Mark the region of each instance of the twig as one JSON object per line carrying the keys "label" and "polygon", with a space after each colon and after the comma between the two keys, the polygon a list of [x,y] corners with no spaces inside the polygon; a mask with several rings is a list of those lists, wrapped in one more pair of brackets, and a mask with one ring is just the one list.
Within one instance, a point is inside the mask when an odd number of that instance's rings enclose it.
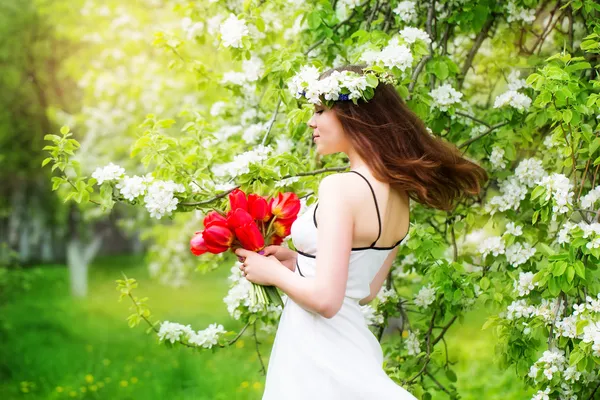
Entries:
{"label": "twig", "polygon": [[476,141],[494,131],[494,130],[506,125],[510,123],[507,121],[505,122],[499,123],[490,127],[489,129],[476,137],[468,140],[457,147],[461,148],[469,146],[472,143]]}
{"label": "twig", "polygon": [[430,361],[431,349],[433,346],[431,343],[431,335],[433,328],[435,324],[435,318],[437,314],[437,308],[433,313],[429,328],[426,337],[427,344],[426,357],[424,364],[419,372],[408,380],[405,384],[410,384],[415,381],[418,377],[424,373]]}
{"label": "twig", "polygon": [[[349,166],[342,166],[340,167],[332,167],[315,170],[307,172],[301,172],[294,175],[287,175],[282,177],[281,180],[293,177],[310,176],[328,172],[345,171]],[[197,206],[206,205],[225,197],[230,193],[241,186],[238,185],[212,198],[206,200],[195,202],[183,202],[179,204],[186,206]]]}
{"label": "twig", "polygon": [[458,86],[459,90],[462,89],[463,84],[467,73],[471,66],[474,58],[477,53],[483,42],[487,37],[488,33],[492,26],[495,20],[496,16],[495,14],[492,14],[488,20],[487,20],[479,33],[476,38],[472,48],[471,48],[463,66],[461,72],[461,74],[458,79]]}
{"label": "twig", "polygon": [[425,373],[439,388],[445,392],[450,395],[452,393],[442,385],[427,369],[425,372]]}
{"label": "twig", "polygon": [[270,133],[275,121],[278,114],[279,109],[282,102],[281,98],[280,98],[276,106],[275,110],[271,119],[269,122],[269,125],[265,134],[262,141],[262,145],[264,146],[267,138],[269,134]]}
{"label": "twig", "polygon": [[597,386],[596,386],[594,390],[591,394],[588,400],[593,400],[594,398],[594,396],[596,392],[600,386],[600,381]]}
{"label": "twig", "polygon": [[259,360],[261,364],[261,370],[264,376],[265,374],[266,376],[266,369],[260,353],[259,344],[256,333],[256,326],[257,322],[255,321],[253,324],[253,334],[256,346],[256,350]]}
{"label": "twig", "polygon": [[464,112],[458,111],[456,111],[456,114],[466,117],[470,119],[488,127],[489,129],[490,125],[489,124],[482,120],[478,118]]}
{"label": "twig", "polygon": [[443,337],[448,330],[458,317],[459,316],[454,316],[444,327],[436,339],[433,341],[432,346],[435,346],[439,341],[443,339]]}

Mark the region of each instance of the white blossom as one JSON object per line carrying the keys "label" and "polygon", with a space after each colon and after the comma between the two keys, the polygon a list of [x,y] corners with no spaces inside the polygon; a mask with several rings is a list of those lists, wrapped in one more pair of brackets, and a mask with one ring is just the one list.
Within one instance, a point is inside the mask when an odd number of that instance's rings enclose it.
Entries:
{"label": "white blossom", "polygon": [[380,314],[376,312],[376,311],[372,306],[368,305],[363,305],[365,306],[360,306],[362,312],[365,319],[366,324],[369,325],[375,325],[375,324],[379,325],[383,324],[384,320],[384,316]]}
{"label": "white blossom", "polygon": [[530,370],[529,376],[538,382],[537,373],[539,370],[543,370],[543,376],[550,382],[555,374],[563,371],[567,365],[567,362],[564,351],[560,349],[545,350],[542,357],[536,361]]}
{"label": "white blossom", "polygon": [[523,233],[523,226],[521,225],[516,225],[516,223],[512,221],[506,224],[505,229],[505,233],[517,237],[522,235]]}
{"label": "white blossom", "polygon": [[513,244],[506,249],[506,257],[508,262],[514,267],[516,267],[526,262],[535,254],[536,250],[527,242],[521,243],[518,242]]}
{"label": "white blossom", "polygon": [[249,167],[251,164],[261,162],[267,159],[273,149],[269,146],[263,146],[262,144],[254,147],[253,149],[241,154],[235,156],[233,161],[225,164],[216,165],[213,167],[213,171],[216,176],[221,177],[230,176],[235,177],[249,172]]}
{"label": "white blossom", "polygon": [[532,400],[550,400],[549,396],[551,388],[550,387],[546,387],[543,391],[541,390],[537,391],[532,398]]}
{"label": "white blossom", "polygon": [[416,296],[414,301],[417,306],[427,308],[430,304],[434,302],[436,297],[436,289],[429,285],[422,287],[419,292]]}
{"label": "white blossom", "polygon": [[511,303],[507,308],[506,313],[506,320],[512,320],[522,318],[528,318],[534,315],[536,310],[534,306],[528,304],[524,299],[519,299],[521,300],[516,300]]}
{"label": "white blossom", "polygon": [[541,160],[534,158],[529,158],[521,161],[515,170],[515,175],[521,183],[527,187],[533,187],[541,179],[548,175],[543,168]]}
{"label": "white blossom", "polygon": [[459,92],[452,88],[450,84],[444,84],[430,92],[433,102],[430,108],[437,108],[441,111],[447,111],[449,106],[456,104],[460,104],[463,94]]}
{"label": "white blossom", "polygon": [[148,188],[147,193],[144,198],[146,208],[150,213],[151,217],[159,219],[166,215],[170,215],[172,211],[176,210],[179,200],[173,194],[177,192],[185,192],[185,187],[180,184],[176,184],[172,181],[166,181],[154,180]]}
{"label": "white blossom", "polygon": [[221,115],[226,107],[226,103],[223,101],[216,101],[211,107],[210,112],[211,116],[215,117]]}
{"label": "white blossom", "polygon": [[571,338],[575,338],[577,336],[576,331],[576,325],[578,320],[575,315],[571,315],[564,318],[556,322],[556,331],[558,335]]}
{"label": "white blossom", "polygon": [[145,194],[146,189],[147,181],[144,177],[139,176],[135,176],[131,177],[126,176],[118,182],[116,186],[120,191],[121,195],[126,199],[131,201],[140,196]]}
{"label": "white blossom", "polygon": [[396,291],[392,288],[388,289],[382,286],[376,297],[380,302],[384,303],[390,300],[391,299],[392,301],[396,299],[397,299],[397,295]]}
{"label": "white blossom", "polygon": [[522,79],[519,78],[520,74],[521,73],[517,70],[512,70],[507,79],[508,82],[508,86],[509,90],[513,90],[516,91],[522,88],[528,87],[530,85],[527,85],[526,80]]}
{"label": "white blossom", "polygon": [[499,183],[500,187],[501,195],[495,196],[485,205],[485,211],[490,213],[492,215],[497,211],[505,211],[511,209],[517,211],[522,200],[524,200],[528,192],[527,187],[523,185],[522,181],[515,176],[512,176]]}
{"label": "white blossom", "polygon": [[494,146],[493,148],[489,159],[491,164],[494,169],[501,169],[505,168],[506,164],[506,160],[504,160],[504,153],[505,153],[504,149],[498,146]]}
{"label": "white blossom", "polygon": [[598,199],[600,199],[600,185],[595,187],[595,188],[591,190],[585,195],[580,198],[580,203],[582,208],[586,209],[594,207],[595,204]]}
{"label": "white blossom", "polygon": [[420,29],[412,27],[404,27],[399,33],[406,43],[411,44],[416,42],[416,40],[421,40],[427,44],[431,43],[431,39],[428,33]]}
{"label": "white blossom", "polygon": [[184,340],[189,337],[195,334],[190,325],[185,326],[181,324],[167,321],[162,322],[158,333],[159,341],[168,340],[172,343],[174,343],[177,341]]}
{"label": "white blossom", "polygon": [[534,273],[530,272],[520,272],[519,279],[514,281],[514,288],[518,293],[520,297],[528,295],[537,285],[537,283],[533,283]]}
{"label": "white blossom", "polygon": [[487,238],[480,244],[479,251],[484,258],[491,253],[495,256],[502,254],[504,254],[505,250],[505,246],[504,242],[500,236],[492,236]]}
{"label": "white blossom", "polygon": [[181,25],[182,29],[186,32],[188,41],[196,37],[201,35],[204,28],[203,22],[193,22],[190,17],[186,17],[182,20]]}
{"label": "white blossom", "polygon": [[410,331],[407,338],[405,343],[407,350],[409,356],[414,356],[418,355],[421,351],[420,345],[419,338],[418,336],[420,331],[416,330],[417,331]]}
{"label": "white blossom", "polygon": [[508,105],[520,111],[523,111],[527,109],[531,106],[532,101],[533,100],[526,95],[518,92],[514,90],[510,90],[496,97],[494,104],[494,108],[499,108]]}
{"label": "white blossom", "polygon": [[566,221],[560,231],[558,232],[557,237],[557,241],[559,244],[570,243],[571,237],[571,231],[579,225],[573,223],[569,221]]}
{"label": "white blossom", "polygon": [[594,298],[590,296],[586,296],[586,302],[587,302],[586,306],[589,311],[596,313],[600,313],[600,294],[598,294],[597,299],[594,299]]}
{"label": "white blossom", "polygon": [[520,21],[524,23],[531,23],[536,20],[535,14],[536,12],[535,8],[528,9],[520,7],[515,4],[514,0],[510,0],[507,4],[507,9],[508,13],[507,20],[509,23],[515,21]]}
{"label": "white blossom", "polygon": [[116,165],[111,162],[107,166],[103,167],[99,167],[92,173],[92,177],[97,180],[97,185],[101,185],[102,183],[107,182],[114,181],[120,179],[124,175],[125,171],[122,167]]}
{"label": "white blossom", "polygon": [[543,177],[538,183],[540,185],[545,187],[546,191],[545,200],[553,198],[554,202],[552,210],[553,211],[552,220],[556,220],[556,215],[568,212],[570,206],[572,206],[572,199],[574,195],[573,189],[573,185],[567,177],[564,174],[554,173],[552,175]]}
{"label": "white blossom", "polygon": [[192,335],[191,336],[188,341],[192,344],[209,349],[218,344],[219,335],[223,334],[227,332],[221,324],[212,323],[207,328]]}
{"label": "white blossom", "polygon": [[395,14],[399,16],[402,21],[407,22],[415,22],[417,17],[416,8],[416,3],[412,1],[400,1],[396,7],[393,11]]}
{"label": "white blossom", "polygon": [[301,68],[301,70],[289,81],[288,86],[291,92],[296,98],[302,98],[302,93],[306,91],[308,87],[314,85],[319,79],[320,72],[318,68],[308,65],[306,65]]}
{"label": "white blossom", "polygon": [[361,56],[361,60],[368,64],[375,64],[391,68],[396,67],[402,71],[404,71],[411,67],[413,62],[413,56],[409,47],[404,44],[400,44],[399,38],[395,36],[387,43],[389,44],[380,51],[373,50],[371,49],[364,52]]}
{"label": "white blossom", "polygon": [[255,142],[259,138],[260,138],[262,133],[266,132],[267,124],[265,123],[256,123],[258,124],[253,124],[246,128],[242,136],[242,138],[245,142],[250,144]]}
{"label": "white blossom", "polygon": [[247,36],[248,36],[249,32],[245,19],[238,19],[234,14],[230,14],[230,15],[221,26],[220,30],[221,36],[224,46],[228,47],[241,48],[242,46],[242,39]]}
{"label": "white blossom", "polygon": [[592,322],[587,325],[583,328],[583,334],[582,341],[586,343],[592,343],[592,348],[595,356],[600,357],[600,321],[595,321],[597,322]]}

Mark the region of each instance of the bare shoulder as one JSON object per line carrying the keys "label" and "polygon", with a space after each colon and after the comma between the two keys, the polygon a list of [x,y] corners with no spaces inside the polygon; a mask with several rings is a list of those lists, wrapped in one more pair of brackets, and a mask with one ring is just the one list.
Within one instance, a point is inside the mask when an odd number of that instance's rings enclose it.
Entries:
{"label": "bare shoulder", "polygon": [[339,198],[352,202],[360,198],[363,194],[360,185],[357,184],[359,177],[354,174],[346,173],[338,173],[329,175],[322,179],[319,186],[319,198],[323,196]]}

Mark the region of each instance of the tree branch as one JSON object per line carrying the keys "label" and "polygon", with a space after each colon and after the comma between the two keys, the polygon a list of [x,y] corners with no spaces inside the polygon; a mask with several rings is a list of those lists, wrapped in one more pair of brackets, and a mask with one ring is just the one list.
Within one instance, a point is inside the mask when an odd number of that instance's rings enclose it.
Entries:
{"label": "tree branch", "polygon": [[474,58],[477,53],[483,42],[487,37],[490,30],[496,18],[496,14],[492,14],[488,20],[486,21],[481,30],[477,36],[473,45],[462,67],[461,74],[458,79],[458,89],[461,90],[468,71],[472,64]]}
{"label": "tree branch", "polygon": [[489,129],[476,137],[468,140],[457,147],[461,148],[469,146],[472,143],[487,135],[496,129],[497,129],[510,123],[507,121],[505,122],[499,123],[490,127]]}

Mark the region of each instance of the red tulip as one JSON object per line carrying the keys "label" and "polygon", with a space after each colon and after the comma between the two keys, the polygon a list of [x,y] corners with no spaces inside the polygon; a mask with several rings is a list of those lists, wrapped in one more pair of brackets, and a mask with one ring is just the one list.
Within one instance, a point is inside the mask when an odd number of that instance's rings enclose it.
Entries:
{"label": "red tulip", "polygon": [[271,245],[280,245],[284,240],[284,238],[277,235],[273,235],[273,236],[271,240]]}
{"label": "red tulip", "polygon": [[268,204],[266,199],[261,196],[254,194],[248,194],[248,210],[250,214],[255,220],[259,220],[265,222],[270,219],[271,215],[269,204]]}
{"label": "red tulip", "polygon": [[217,224],[223,225],[227,225],[227,221],[225,217],[222,216],[222,215],[215,211],[211,211],[206,214],[206,215],[203,222],[205,228],[207,228],[212,225]]}
{"label": "red tulip", "polygon": [[248,224],[254,223],[254,219],[245,209],[238,208],[228,212],[226,221],[228,225],[231,229],[235,229]]}
{"label": "red tulip", "polygon": [[284,193],[278,193],[277,197],[274,198],[271,204],[271,213],[279,219],[286,219],[297,216],[301,206],[298,196],[292,192],[288,192]]}
{"label": "red tulip", "polygon": [[203,237],[202,232],[196,232],[196,234],[194,235],[190,241],[190,249],[191,251],[194,255],[198,256],[207,252],[208,250],[205,241]]}
{"label": "red tulip", "polygon": [[230,206],[230,210],[235,210],[238,208],[240,208],[247,211],[248,209],[248,202],[245,193],[239,189],[234,189],[229,195]]}
{"label": "red tulip", "polygon": [[207,228],[201,233],[203,237],[207,248],[210,253],[217,254],[221,253],[229,249],[234,239],[234,235],[228,227],[218,224],[214,224]]}
{"label": "red tulip", "polygon": [[297,218],[297,216],[294,216],[294,217],[286,219],[277,219],[273,222],[273,226],[275,234],[276,235],[282,237],[287,237],[291,232],[291,228],[292,224]]}
{"label": "red tulip", "polygon": [[256,223],[252,222],[251,224],[247,224],[235,229],[235,234],[237,238],[245,249],[252,251],[258,251],[264,248],[264,239]]}

